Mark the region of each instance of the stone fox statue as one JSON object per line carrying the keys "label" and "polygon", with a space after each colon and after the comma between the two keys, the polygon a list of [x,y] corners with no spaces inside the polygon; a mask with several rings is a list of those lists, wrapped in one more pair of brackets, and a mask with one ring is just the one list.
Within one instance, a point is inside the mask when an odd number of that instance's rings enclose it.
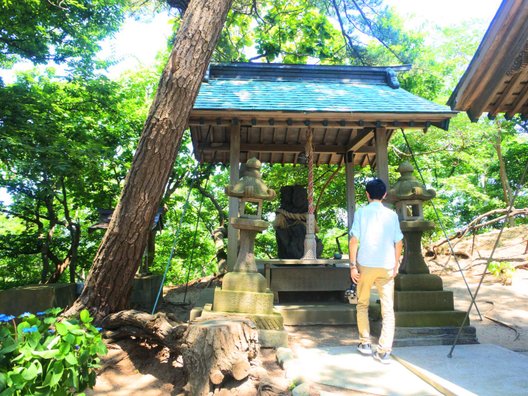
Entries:
{"label": "stone fox statue", "polygon": [[[280,208],[276,210],[276,218],[273,224],[275,230],[278,249],[278,257],[281,259],[300,259],[304,254],[304,242],[306,231],[306,214],[308,211],[308,202],[306,189],[298,185],[293,186],[285,186],[280,189]],[[317,257],[320,258],[323,248],[322,241],[316,237],[317,251]]]}

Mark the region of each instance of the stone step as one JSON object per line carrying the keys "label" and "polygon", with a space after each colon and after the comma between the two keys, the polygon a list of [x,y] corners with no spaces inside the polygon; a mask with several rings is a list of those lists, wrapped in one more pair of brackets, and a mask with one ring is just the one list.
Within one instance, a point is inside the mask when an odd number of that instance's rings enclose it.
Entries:
{"label": "stone step", "polygon": [[[416,337],[420,337],[425,335],[436,336],[450,335],[454,335],[458,334],[460,327],[447,326],[449,327],[395,327],[395,337],[404,338]],[[466,335],[476,337],[476,331],[475,327],[471,326],[463,326],[461,335]]]}
{"label": "stone step", "polygon": [[[452,345],[454,342],[460,329],[459,327],[453,327],[424,327],[420,328],[406,327],[396,327],[393,347],[421,346],[442,345]],[[473,326],[464,326],[457,341],[457,344],[477,344],[478,342],[476,330]]]}
{"label": "stone step", "polygon": [[395,290],[402,291],[439,291],[443,290],[443,283],[442,278],[436,275],[430,274],[399,274],[395,279]]}
{"label": "stone step", "polygon": [[[396,322],[396,327],[448,327],[452,326],[457,327],[461,326],[467,312],[461,311],[451,310],[449,311],[416,311],[400,312],[402,311],[395,312]],[[464,324],[469,326],[469,320]]]}
{"label": "stone step", "polygon": [[268,271],[267,277],[270,289],[275,293],[280,292],[285,292],[306,291],[310,292],[329,291],[345,291],[350,285],[350,271],[348,267],[326,266],[271,266]]}
{"label": "stone step", "polygon": [[322,304],[299,304],[275,305],[275,310],[281,314],[284,320],[284,324],[293,326],[300,325],[354,325],[357,323],[356,318],[356,305],[340,303],[331,304],[320,303]]}
{"label": "stone step", "polygon": [[450,311],[454,310],[453,291],[395,291],[394,298],[394,307],[396,311]]}
{"label": "stone step", "polygon": [[[341,303],[320,303],[318,304],[299,304],[277,305],[275,307],[276,311],[282,315],[284,320],[284,325],[298,326],[305,325],[354,325],[357,323],[356,316],[356,305]],[[379,305],[374,304],[370,306],[369,315],[371,320],[380,320],[380,309]]]}

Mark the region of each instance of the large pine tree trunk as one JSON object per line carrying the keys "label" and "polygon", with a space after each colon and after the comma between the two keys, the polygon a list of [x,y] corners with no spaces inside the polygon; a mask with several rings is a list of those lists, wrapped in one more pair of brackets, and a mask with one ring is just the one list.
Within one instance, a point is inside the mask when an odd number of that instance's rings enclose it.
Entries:
{"label": "large pine tree trunk", "polygon": [[125,309],[131,291],[133,279],[141,260],[150,227],[159,204],[178,150],[183,132],[187,126],[188,119],[202,80],[223,26],[232,0],[192,0],[186,11],[167,65],[162,74],[155,99],[152,105],[119,202],[95,258],[83,292],[73,306],[65,315],[75,315],[83,308],[88,308],[99,320],[110,313]]}

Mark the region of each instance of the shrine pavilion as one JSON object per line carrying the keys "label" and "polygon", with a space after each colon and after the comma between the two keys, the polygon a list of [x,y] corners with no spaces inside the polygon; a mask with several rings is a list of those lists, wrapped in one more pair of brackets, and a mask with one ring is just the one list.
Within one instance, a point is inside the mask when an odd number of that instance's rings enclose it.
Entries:
{"label": "shrine pavilion", "polygon": [[[457,113],[449,108],[429,101],[408,92],[400,87],[397,74],[410,70],[410,66],[373,67],[247,63],[211,65],[202,84],[189,121],[194,151],[198,161],[205,163],[237,164],[230,167],[230,183],[235,184],[239,177],[239,165],[254,157],[265,163],[297,164],[305,148],[308,129],[312,140],[314,164],[345,164],[347,188],[343,193],[347,198],[348,225],[351,225],[355,206],[354,177],[354,166],[370,166],[376,169],[377,176],[388,183],[388,142],[395,129],[419,129],[425,131],[432,126],[447,130],[450,119]],[[231,268],[236,257],[236,243],[228,243],[228,267]],[[229,216],[234,218],[238,210],[237,200],[230,197]],[[236,240],[236,230],[230,227],[227,241]]]}

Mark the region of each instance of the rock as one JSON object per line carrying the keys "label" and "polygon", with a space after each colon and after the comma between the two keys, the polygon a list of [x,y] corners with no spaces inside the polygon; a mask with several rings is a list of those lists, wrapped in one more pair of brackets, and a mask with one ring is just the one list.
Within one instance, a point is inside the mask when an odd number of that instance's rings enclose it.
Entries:
{"label": "rock", "polygon": [[286,396],[290,395],[289,388],[289,383],[286,379],[280,378],[269,378],[269,377],[261,380],[258,386],[257,395],[260,396]]}
{"label": "rock", "polygon": [[301,384],[295,387],[292,391],[292,396],[314,396],[316,395],[312,392],[311,387],[308,383],[301,383]]}
{"label": "rock", "polygon": [[276,356],[277,362],[283,369],[286,362],[293,359],[294,357],[293,352],[288,348],[283,347],[279,347],[276,352]]}

